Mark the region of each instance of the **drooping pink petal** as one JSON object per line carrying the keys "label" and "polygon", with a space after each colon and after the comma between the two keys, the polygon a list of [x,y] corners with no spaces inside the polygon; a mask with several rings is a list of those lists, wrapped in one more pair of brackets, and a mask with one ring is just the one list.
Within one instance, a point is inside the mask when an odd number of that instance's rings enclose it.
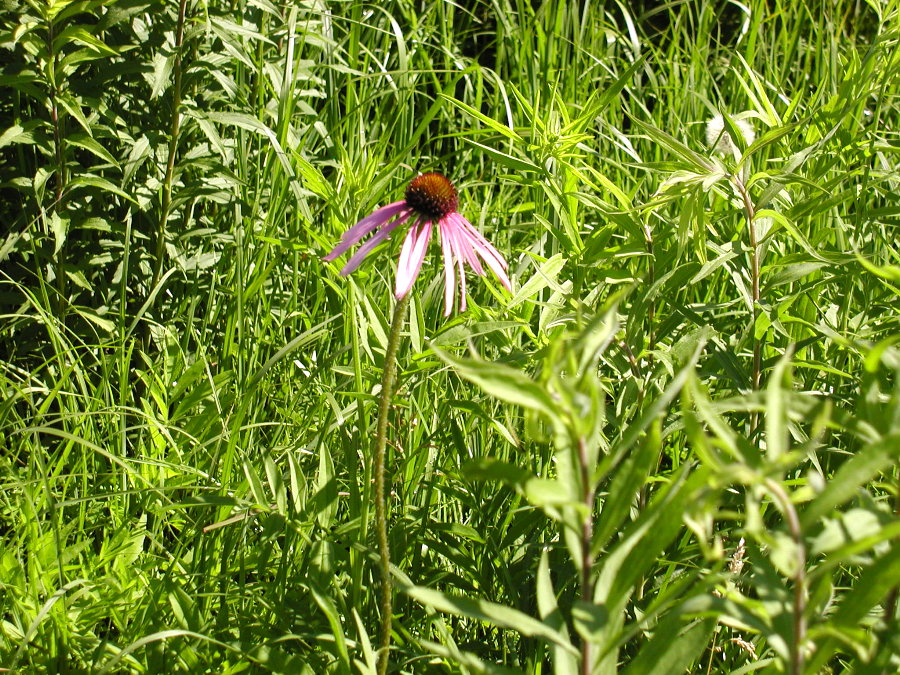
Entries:
{"label": "drooping pink petal", "polygon": [[432,220],[421,219],[411,227],[403,246],[398,263],[395,295],[398,299],[403,298],[408,293],[419,273],[424,260],[432,229]]}
{"label": "drooping pink petal", "polygon": [[398,218],[379,229],[366,243],[361,246],[340,271],[341,276],[346,276],[353,272],[363,261],[368,254],[380,243],[390,235],[392,231],[409,219],[411,212],[406,212],[401,214]]}
{"label": "drooping pink petal", "polygon": [[340,243],[322,259],[326,261],[331,261],[335,259],[359,241],[366,235],[382,226],[393,217],[409,207],[404,200],[392,203],[378,209],[361,220],[343,234]]}
{"label": "drooping pink petal", "polygon": [[454,236],[459,245],[459,249],[463,257],[463,261],[469,264],[478,275],[483,275],[484,271],[478,258],[469,240],[470,238],[468,234],[457,220],[465,220],[458,214],[450,214],[442,220],[442,223],[446,223],[446,227],[452,230]]}
{"label": "drooping pink petal", "polygon": [[485,262],[491,269],[506,289],[511,290],[511,283],[506,273],[507,263],[500,254],[465,218],[458,214],[453,214],[457,225],[459,225],[458,233]]}
{"label": "drooping pink petal", "polygon": [[459,231],[454,231],[454,238],[457,242],[457,247],[458,253],[457,257],[460,282],[460,288],[461,292],[460,297],[460,311],[462,312],[466,311],[467,305],[467,290],[465,273],[463,255],[463,243]]}
{"label": "drooping pink petal", "polygon": [[459,229],[455,227],[449,226],[446,230],[450,243],[455,264],[458,266],[459,279],[461,288],[460,305],[460,312],[465,311],[467,305],[466,294],[466,282],[464,265],[465,259],[464,248],[464,244],[461,238]]}
{"label": "drooping pink petal", "polygon": [[[460,215],[456,214],[459,220],[459,225],[467,234],[469,238],[479,245],[475,247],[477,251],[483,250],[493,257],[496,262],[504,269],[507,269],[508,265],[506,261],[491,243],[473,227],[470,222]],[[487,259],[483,253],[481,257]]]}
{"label": "drooping pink petal", "polygon": [[454,258],[451,240],[452,235],[447,232],[449,228],[446,217],[439,222],[439,229],[444,262],[445,290],[445,316],[449,316],[452,312],[455,288]]}

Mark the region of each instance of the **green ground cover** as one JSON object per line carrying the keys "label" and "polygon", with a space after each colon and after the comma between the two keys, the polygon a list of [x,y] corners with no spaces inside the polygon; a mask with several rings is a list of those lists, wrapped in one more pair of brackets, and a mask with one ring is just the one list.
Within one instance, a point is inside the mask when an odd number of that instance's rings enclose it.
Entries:
{"label": "green ground cover", "polygon": [[0,673],[375,673],[379,645],[380,585],[373,450],[392,315],[401,230],[347,278],[325,257],[349,227],[378,207],[399,200],[417,173],[437,170],[456,182],[460,211],[509,261],[510,292],[492,274],[467,276],[468,308],[445,317],[442,248],[433,241],[400,323],[397,390],[387,406],[386,489],[394,600],[388,673],[893,673],[900,672],[898,466],[900,451],[900,4],[895,0],[592,2],[458,0],[166,2],[33,0],[0,7]]}

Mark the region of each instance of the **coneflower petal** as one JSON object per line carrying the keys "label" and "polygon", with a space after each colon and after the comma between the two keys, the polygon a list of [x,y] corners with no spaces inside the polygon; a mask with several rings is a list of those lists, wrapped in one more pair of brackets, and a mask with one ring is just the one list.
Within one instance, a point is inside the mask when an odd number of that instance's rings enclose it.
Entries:
{"label": "coneflower petal", "polygon": [[464,264],[465,260],[464,247],[459,229],[451,225],[447,229],[448,237],[451,246],[454,262],[458,267],[459,278],[461,291],[460,300],[460,311],[465,311],[467,305],[466,294],[466,282]]}
{"label": "coneflower petal", "polygon": [[460,214],[456,214],[460,222],[460,226],[466,233],[468,237],[473,243],[477,244],[476,248],[481,256],[487,261],[487,257],[483,252],[488,253],[500,267],[505,270],[508,266],[507,262],[486,238],[482,235]]}
{"label": "coneflower petal", "polygon": [[410,216],[410,212],[401,214],[398,218],[384,226],[369,239],[351,258],[342,269],[340,273],[342,276],[346,276],[353,272],[364,260],[373,249],[390,235],[392,231],[405,222]]}
{"label": "coneflower petal", "polygon": [[505,260],[499,253],[465,218],[458,214],[455,214],[461,231],[472,248],[487,264],[507,290],[511,290],[511,284],[506,272],[507,264]]}
{"label": "coneflower petal", "polygon": [[452,228],[454,236],[459,244],[459,249],[465,262],[469,264],[478,275],[483,275],[484,271],[473,247],[471,238],[466,230],[462,227],[462,223],[465,219],[458,214],[451,214],[444,220],[448,221],[448,227]]}
{"label": "coneflower petal", "polygon": [[451,235],[448,231],[451,227],[445,218],[439,222],[440,236],[444,262],[445,287],[444,291],[445,301],[445,311],[444,315],[448,316],[452,313],[456,281],[455,278],[453,250],[451,240]]}
{"label": "coneflower petal", "polygon": [[466,266],[471,267],[475,273],[483,276],[489,268],[508,291],[512,287],[507,273],[508,263],[493,245],[458,212],[458,195],[454,186],[446,177],[437,173],[426,173],[418,176],[411,181],[405,193],[406,199],[382,207],[361,220],[343,234],[339,244],[323,258],[328,261],[333,260],[370,235],[340,271],[343,276],[353,272],[376,247],[391,235],[394,230],[404,223],[411,223],[403,243],[398,261],[394,295],[399,299],[408,294],[420,273],[435,224],[439,229],[444,267],[444,293],[445,315],[449,316],[453,310],[458,282],[460,291],[459,310],[465,311],[467,304]]}
{"label": "coneflower petal", "polygon": [[422,266],[432,230],[432,220],[421,219],[411,227],[403,246],[398,263],[395,296],[399,299],[403,297],[408,293],[417,277]]}
{"label": "coneflower petal", "polygon": [[340,243],[331,252],[322,258],[327,261],[332,261],[345,252],[372,231],[378,229],[394,216],[409,208],[405,201],[398,201],[380,208],[361,220],[343,234]]}

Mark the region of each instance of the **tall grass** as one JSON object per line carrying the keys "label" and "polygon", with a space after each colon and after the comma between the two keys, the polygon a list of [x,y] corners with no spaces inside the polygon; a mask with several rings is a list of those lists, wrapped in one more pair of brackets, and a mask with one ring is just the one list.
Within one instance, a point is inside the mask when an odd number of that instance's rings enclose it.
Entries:
{"label": "tall grass", "polygon": [[[471,277],[469,311],[444,319],[439,253],[432,252],[416,284],[398,354],[400,372],[387,449],[394,611],[390,672],[532,673],[897,672],[898,458],[900,451],[900,260],[897,253],[900,104],[900,7],[895,0],[795,2],[411,2],[33,2],[1,9],[0,300],[0,666],[17,672],[374,673],[380,616],[371,444],[392,306],[394,241],[346,280],[321,259],[348,225],[398,196],[416,171],[439,170],[457,182],[462,212],[509,258],[513,292]],[[705,122],[719,112],[738,152],[719,154],[705,143]],[[756,142],[743,143],[735,119],[753,124]]]}

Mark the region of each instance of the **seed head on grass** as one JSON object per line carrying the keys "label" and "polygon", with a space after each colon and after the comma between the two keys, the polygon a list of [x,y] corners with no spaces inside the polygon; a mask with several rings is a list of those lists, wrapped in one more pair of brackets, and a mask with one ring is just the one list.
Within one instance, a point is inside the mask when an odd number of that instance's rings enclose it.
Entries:
{"label": "seed head on grass", "polygon": [[440,173],[424,173],[413,179],[407,187],[404,199],[377,209],[344,233],[339,244],[323,259],[332,261],[370,234],[375,233],[356,252],[341,270],[340,275],[346,276],[356,269],[374,248],[389,237],[394,230],[408,221],[412,221],[403,244],[398,263],[395,294],[398,299],[403,298],[410,290],[421,269],[434,224],[438,226],[444,262],[445,288],[445,317],[451,314],[454,305],[457,269],[461,291],[460,311],[466,311],[465,263],[480,275],[484,275],[483,260],[506,289],[510,290],[510,282],[506,272],[508,264],[498,251],[458,211],[459,201],[455,186]]}

